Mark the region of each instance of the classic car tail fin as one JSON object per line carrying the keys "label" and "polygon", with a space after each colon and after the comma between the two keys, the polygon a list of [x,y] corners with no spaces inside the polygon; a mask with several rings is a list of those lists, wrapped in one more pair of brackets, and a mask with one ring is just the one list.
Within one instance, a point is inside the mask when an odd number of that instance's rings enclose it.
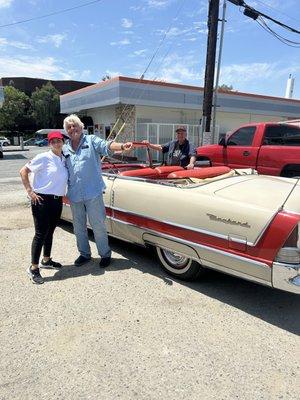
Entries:
{"label": "classic car tail fin", "polygon": [[292,264],[300,264],[300,221],[295,227],[282,247],[277,254],[275,261],[283,263]]}

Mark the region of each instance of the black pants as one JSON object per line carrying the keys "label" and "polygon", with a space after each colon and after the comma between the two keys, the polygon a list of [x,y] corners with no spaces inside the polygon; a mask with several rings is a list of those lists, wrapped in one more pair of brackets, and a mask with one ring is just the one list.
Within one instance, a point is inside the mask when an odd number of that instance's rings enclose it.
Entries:
{"label": "black pants", "polygon": [[34,221],[35,231],[35,235],[32,242],[31,252],[32,264],[38,264],[40,257],[42,249],[43,247],[43,256],[50,257],[52,245],[53,235],[55,229],[57,225],[61,215],[62,209],[62,197],[58,196],[51,195],[39,194],[43,199],[42,203],[37,205],[32,204],[32,213]]}

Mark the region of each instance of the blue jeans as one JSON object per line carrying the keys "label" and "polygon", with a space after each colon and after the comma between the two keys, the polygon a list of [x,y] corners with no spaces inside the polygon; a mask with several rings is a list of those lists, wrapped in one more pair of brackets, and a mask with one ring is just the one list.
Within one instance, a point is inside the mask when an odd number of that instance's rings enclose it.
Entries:
{"label": "blue jeans", "polygon": [[77,244],[78,249],[81,255],[87,258],[91,258],[91,251],[88,238],[87,225],[87,216],[90,226],[92,227],[98,252],[101,257],[111,257],[111,250],[108,244],[108,239],[105,222],[106,215],[102,195],[101,195],[89,200],[80,202],[70,202],[73,218],[73,222],[74,232],[76,236]]}

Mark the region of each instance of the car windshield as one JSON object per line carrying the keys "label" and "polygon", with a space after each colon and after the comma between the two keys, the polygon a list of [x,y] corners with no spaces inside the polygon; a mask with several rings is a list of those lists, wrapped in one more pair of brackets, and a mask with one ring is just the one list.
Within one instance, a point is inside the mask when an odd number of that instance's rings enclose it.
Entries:
{"label": "car windshield", "polygon": [[[229,178],[235,176],[252,174],[257,173],[252,169],[248,169],[232,170],[226,166],[220,167],[215,167],[195,168],[192,170],[187,170],[179,166],[166,166],[161,163],[152,160],[152,154],[146,144],[135,142],[136,149],[135,149],[125,156],[124,153],[114,154],[114,157],[106,158],[102,165],[103,175],[114,175],[122,178],[147,182],[157,184],[180,187],[181,188],[192,188],[207,184],[217,180]],[[147,159],[147,162],[143,161],[138,156],[143,150],[147,155],[141,158]]]}

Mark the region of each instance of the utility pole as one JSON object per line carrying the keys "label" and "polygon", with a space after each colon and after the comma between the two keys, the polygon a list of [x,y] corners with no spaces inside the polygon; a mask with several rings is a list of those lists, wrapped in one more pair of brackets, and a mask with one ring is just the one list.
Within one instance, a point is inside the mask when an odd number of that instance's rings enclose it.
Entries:
{"label": "utility pole", "polygon": [[218,91],[220,72],[222,55],[223,43],[224,33],[226,10],[226,0],[223,0],[223,7],[221,25],[221,29],[219,43],[219,50],[217,66],[214,95],[213,101],[213,105],[212,132],[213,143],[215,143],[217,138],[216,135],[216,113],[218,105],[217,104]]}
{"label": "utility pole", "polygon": [[204,87],[202,121],[202,136],[204,132],[210,132],[212,105],[213,94],[214,84],[215,62],[216,56],[216,48],[218,27],[219,5],[219,0],[209,0],[208,23],[208,29],[207,50],[206,61],[205,78]]}

